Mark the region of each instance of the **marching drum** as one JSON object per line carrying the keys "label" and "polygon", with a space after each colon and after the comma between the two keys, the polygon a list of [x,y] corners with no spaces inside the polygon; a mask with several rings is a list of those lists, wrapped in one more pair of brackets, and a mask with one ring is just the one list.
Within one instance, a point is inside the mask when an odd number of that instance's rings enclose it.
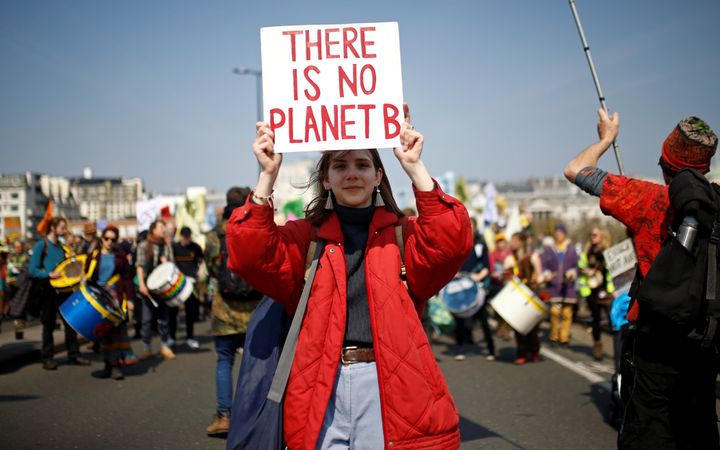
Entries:
{"label": "marching drum", "polygon": [[88,340],[99,341],[114,327],[122,324],[125,319],[126,315],[118,303],[111,294],[94,282],[89,281],[82,284],[59,308],[61,314],[67,323],[77,332]]}
{"label": "marching drum", "polygon": [[169,262],[161,264],[154,269],[147,279],[147,287],[149,291],[163,301],[169,306],[173,307],[177,307],[183,304],[193,292],[193,279],[185,276],[177,267],[174,263]]}
{"label": "marching drum", "polygon": [[547,305],[541,300],[525,285],[517,277],[513,277],[495,297],[489,302],[493,308],[514,330],[524,336],[533,329],[548,313]]}
{"label": "marching drum", "polygon": [[468,276],[464,275],[452,279],[440,292],[440,297],[447,309],[458,317],[463,318],[468,318],[473,316],[483,306],[485,299],[485,290],[478,287],[477,283]]}
{"label": "marching drum", "polygon": [[53,270],[60,272],[60,277],[54,279],[50,279],[50,284],[57,292],[73,292],[80,286],[84,273],[84,268],[87,257],[85,254],[80,254],[64,260]]}

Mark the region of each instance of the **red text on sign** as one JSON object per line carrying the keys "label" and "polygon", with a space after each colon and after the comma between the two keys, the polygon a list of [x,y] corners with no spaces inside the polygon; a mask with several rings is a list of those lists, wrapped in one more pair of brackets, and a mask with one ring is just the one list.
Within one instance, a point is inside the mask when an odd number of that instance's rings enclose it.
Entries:
{"label": "red text on sign", "polygon": [[[370,40],[370,33],[375,31],[376,27],[361,27],[357,29],[353,27],[345,27],[341,29],[337,28],[318,29],[313,32],[309,30],[293,30],[283,31],[283,35],[288,36],[290,40],[291,61],[296,62],[303,55],[305,61],[340,58],[340,47],[342,47],[342,57],[346,59],[350,53],[356,58],[377,58],[377,54],[371,51],[375,44],[375,40]],[[342,35],[342,40],[336,40],[334,34]],[[304,52],[298,51],[304,47]]]}
{"label": "red text on sign", "polygon": [[[351,78],[342,66],[338,66],[339,93],[340,97],[345,97],[345,91],[344,84],[351,91],[354,96],[358,96],[358,75],[357,64],[352,64]],[[361,68],[359,73],[360,87],[362,91],[365,95],[369,95],[373,93],[376,87],[377,75],[374,66],[367,64]]]}
{"label": "red text on sign", "polygon": [[[298,109],[291,107],[286,110],[278,108],[270,109],[270,128],[275,133],[286,132],[291,143],[324,142],[330,140],[339,140],[348,141],[360,138],[369,139],[371,131],[371,112],[376,109],[376,105],[370,104],[349,104],[328,106],[324,105],[307,107]],[[397,137],[400,131],[400,124],[398,120],[399,110],[394,104],[383,104],[383,116],[385,139],[391,139]],[[295,121],[299,122],[304,125],[296,131]],[[359,114],[352,115],[353,110]]]}

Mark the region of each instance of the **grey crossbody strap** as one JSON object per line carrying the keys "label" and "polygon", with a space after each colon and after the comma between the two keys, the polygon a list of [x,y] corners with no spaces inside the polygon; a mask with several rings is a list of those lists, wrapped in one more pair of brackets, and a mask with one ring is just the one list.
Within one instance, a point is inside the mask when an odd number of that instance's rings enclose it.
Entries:
{"label": "grey crossbody strap", "polygon": [[276,403],[281,403],[284,395],[296,349],[299,333],[304,317],[310,293],[317,268],[319,258],[322,252],[324,245],[324,241],[318,239],[314,254],[307,278],[294,316],[283,347],[267,398]]}

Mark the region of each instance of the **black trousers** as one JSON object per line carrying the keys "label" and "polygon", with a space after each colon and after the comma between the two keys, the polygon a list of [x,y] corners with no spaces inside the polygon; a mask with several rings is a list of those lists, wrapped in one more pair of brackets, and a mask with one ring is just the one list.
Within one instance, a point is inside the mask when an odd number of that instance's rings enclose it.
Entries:
{"label": "black trousers", "polygon": [[[186,337],[188,339],[194,339],[194,325],[199,319],[199,306],[200,304],[198,298],[192,293],[184,303],[185,313]],[[174,340],[176,340],[177,324],[177,319],[179,312],[179,308],[169,308],[169,331],[170,337]]]}
{"label": "black trousers", "polygon": [[662,331],[644,332],[634,330],[625,338],[621,366],[622,379],[621,394],[625,408],[624,418],[618,438],[618,449],[720,449],[717,423],[715,387],[719,364],[717,349],[702,349],[697,343],[681,337],[672,338]]}
{"label": "black trousers", "polygon": [[608,318],[608,306],[600,303],[599,294],[603,291],[600,289],[593,289],[587,299],[588,306],[591,312],[592,322],[592,332],[593,340],[596,342],[600,341],[601,337],[601,321],[603,312]]}
{"label": "black trousers", "polygon": [[489,354],[495,355],[495,347],[491,329],[488,322],[487,303],[486,301],[481,308],[472,316],[468,318],[461,318],[454,315],[456,324],[454,329],[456,345],[473,344],[472,331],[474,327],[475,321],[479,321],[482,329],[484,338],[487,348]]}
{"label": "black trousers", "polygon": [[[42,343],[41,356],[43,360],[52,359],[54,352],[54,338],[53,333],[55,329],[59,307],[69,294],[58,294],[50,287],[48,282],[48,285],[42,289],[42,294],[40,315],[42,326]],[[67,349],[69,359],[77,358],[80,354],[78,339],[77,334],[67,323],[63,318],[64,331],[65,335],[65,342]]]}
{"label": "black trousers", "polygon": [[517,358],[525,358],[539,353],[540,347],[539,337],[538,335],[539,325],[531,330],[524,336],[517,332],[515,332],[515,338],[517,346]]}

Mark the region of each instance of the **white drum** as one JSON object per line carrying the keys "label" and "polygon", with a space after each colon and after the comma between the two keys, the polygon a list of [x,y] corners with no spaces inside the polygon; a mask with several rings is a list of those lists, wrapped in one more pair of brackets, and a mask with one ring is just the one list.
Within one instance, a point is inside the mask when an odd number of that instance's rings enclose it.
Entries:
{"label": "white drum", "polygon": [[161,264],[154,269],[147,280],[147,286],[149,291],[155,296],[166,303],[168,306],[177,307],[184,303],[192,293],[193,289],[193,279],[187,277],[179,270],[175,264],[170,262]]}
{"label": "white drum", "polygon": [[540,321],[548,315],[548,306],[541,300],[525,285],[517,277],[513,277],[495,297],[489,302],[493,308],[514,330],[524,336],[533,329]]}

